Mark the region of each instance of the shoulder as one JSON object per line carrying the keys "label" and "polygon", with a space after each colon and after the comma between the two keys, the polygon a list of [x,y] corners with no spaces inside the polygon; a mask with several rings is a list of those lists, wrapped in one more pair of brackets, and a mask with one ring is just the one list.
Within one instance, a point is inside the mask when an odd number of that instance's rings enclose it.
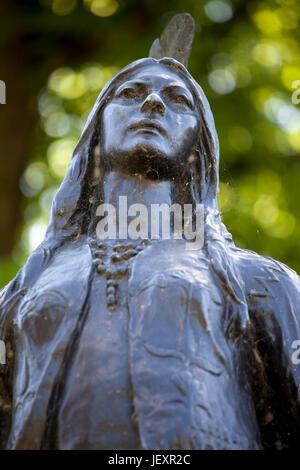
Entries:
{"label": "shoulder", "polygon": [[7,321],[14,313],[18,307],[21,301],[31,298],[33,292],[38,292],[42,295],[46,292],[53,290],[79,292],[85,287],[91,267],[91,260],[89,244],[84,239],[73,243],[69,243],[54,250],[41,246],[30,255],[26,263],[19,271],[14,279],[0,291],[0,335]]}
{"label": "shoulder", "polygon": [[245,285],[247,291],[254,288],[259,284],[261,286],[268,286],[268,290],[279,293],[283,288],[287,291],[291,290],[300,295],[300,278],[296,272],[284,264],[269,257],[262,256],[252,251],[233,247],[232,252],[239,273]]}

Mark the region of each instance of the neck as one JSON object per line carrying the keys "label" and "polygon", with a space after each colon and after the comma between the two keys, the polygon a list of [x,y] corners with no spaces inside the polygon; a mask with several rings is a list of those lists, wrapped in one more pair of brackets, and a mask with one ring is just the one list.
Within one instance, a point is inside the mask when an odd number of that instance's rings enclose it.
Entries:
{"label": "neck", "polygon": [[119,173],[120,172],[111,171],[105,176],[103,187],[103,202],[117,205],[120,196],[127,196],[128,205],[139,204],[143,204],[149,211],[152,204],[160,204],[165,203],[169,205],[176,203],[181,204],[192,203],[192,200],[188,197],[187,190],[181,187],[182,185],[174,181],[155,181],[146,179],[142,177],[130,176]]}
{"label": "neck", "polygon": [[[193,204],[193,200],[191,192],[189,180],[179,181],[155,181],[146,179],[142,177],[125,175],[119,172],[114,171],[110,171],[106,173],[102,182],[102,204],[98,205],[96,213],[97,220],[102,217],[101,227],[97,224],[97,235],[99,238],[99,231],[107,231],[107,223],[115,218],[117,233],[122,233],[126,239],[124,232],[134,228],[141,232],[141,238],[150,238],[153,230],[152,224],[153,220],[153,208],[163,204],[169,208],[176,203],[181,209],[183,214],[185,204]],[[163,214],[158,222],[160,238],[164,215]],[[174,224],[171,214],[170,233],[174,233]]]}

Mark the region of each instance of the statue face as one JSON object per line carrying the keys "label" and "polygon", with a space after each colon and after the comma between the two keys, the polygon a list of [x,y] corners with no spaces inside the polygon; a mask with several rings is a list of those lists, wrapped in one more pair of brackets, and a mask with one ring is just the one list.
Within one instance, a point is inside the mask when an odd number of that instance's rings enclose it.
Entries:
{"label": "statue face", "polygon": [[200,116],[192,93],[186,81],[164,64],[153,64],[133,72],[124,82],[117,86],[111,100],[106,106],[102,115],[102,124],[101,149],[105,162],[112,169],[131,174],[138,174],[146,177],[163,179],[182,174],[183,167],[187,165],[188,159],[195,145],[198,134]]}

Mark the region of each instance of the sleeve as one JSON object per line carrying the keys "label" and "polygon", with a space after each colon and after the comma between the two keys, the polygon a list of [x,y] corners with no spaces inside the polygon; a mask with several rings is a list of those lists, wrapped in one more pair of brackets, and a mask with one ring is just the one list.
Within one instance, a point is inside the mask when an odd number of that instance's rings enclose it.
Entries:
{"label": "sleeve", "polygon": [[12,322],[12,317],[20,300],[26,291],[26,289],[17,289],[18,283],[18,275],[17,278],[0,291],[0,333],[1,349],[0,372],[0,449],[5,449],[10,430],[12,411],[13,394],[14,362],[14,342]]}
{"label": "sleeve", "polygon": [[0,346],[1,350],[0,371],[0,449],[5,449],[11,421],[12,399],[12,389],[11,385],[13,372],[12,369],[12,343],[5,319],[8,308],[6,299],[9,286],[6,286],[0,293],[0,339],[1,343]]}
{"label": "sleeve", "polygon": [[10,430],[12,418],[13,402],[14,368],[15,362],[14,357],[15,343],[13,323],[16,311],[21,301],[30,289],[32,285],[40,274],[45,265],[49,262],[50,256],[50,250],[39,248],[29,256],[26,263],[13,280],[5,287],[0,292],[0,340],[5,353],[5,364],[0,364],[0,449],[5,449]]}
{"label": "sleeve", "polygon": [[296,273],[284,265],[273,260],[267,260],[266,264],[253,279],[251,288],[248,292],[249,310],[252,326],[252,335],[250,361],[250,374],[252,378],[252,384],[253,394],[256,405],[257,416],[260,426],[264,448],[273,448],[278,449],[289,448],[296,448],[300,441],[300,318],[300,278]]}

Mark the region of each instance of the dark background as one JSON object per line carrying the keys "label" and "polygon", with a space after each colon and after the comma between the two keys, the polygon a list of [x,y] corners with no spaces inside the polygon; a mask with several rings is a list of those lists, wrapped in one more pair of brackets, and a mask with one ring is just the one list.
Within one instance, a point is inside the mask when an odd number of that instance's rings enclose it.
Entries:
{"label": "dark background", "polygon": [[214,114],[221,147],[221,181],[219,201],[224,220],[237,245],[280,260],[300,272],[300,204],[300,104],[292,104],[293,82],[300,79],[300,3],[296,0],[243,1],[159,0],[0,0],[0,79],[6,83],[6,104],[0,105],[0,151],[1,165],[0,190],[0,286],[6,285],[42,238],[47,224],[52,197],[63,178],[70,156],[94,101],[106,81],[122,67],[133,60],[147,56],[152,41],[159,36],[173,14],[186,11],[192,14],[196,22],[196,33],[189,65],[190,72],[202,86],[210,102]]}

